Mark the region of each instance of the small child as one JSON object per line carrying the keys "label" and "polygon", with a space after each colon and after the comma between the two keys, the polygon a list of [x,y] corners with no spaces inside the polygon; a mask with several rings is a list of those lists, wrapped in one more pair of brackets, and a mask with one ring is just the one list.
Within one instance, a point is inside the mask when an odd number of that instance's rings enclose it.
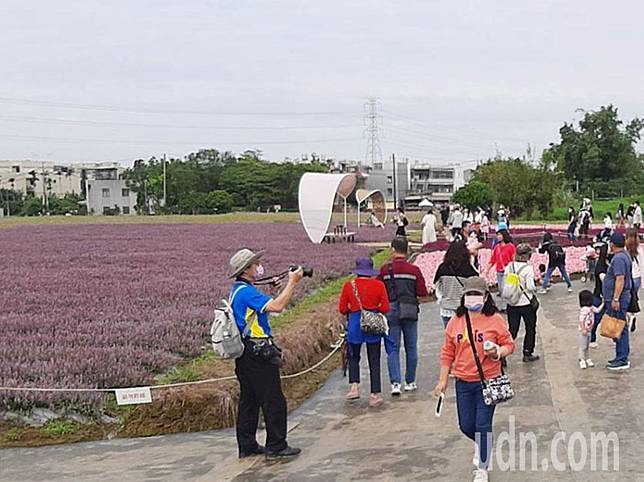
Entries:
{"label": "small child", "polygon": [[602,311],[603,307],[603,303],[598,307],[593,307],[593,293],[588,290],[582,290],[579,294],[579,302],[580,306],[578,336],[579,358],[579,365],[582,370],[588,367],[594,367],[594,363],[589,357],[589,349],[590,335],[594,322],[594,315]]}
{"label": "small child", "polygon": [[597,254],[595,249],[592,244],[588,245],[584,254],[581,259],[586,262],[586,273],[581,277],[581,281],[585,283],[587,281],[594,281],[594,273],[596,264]]}

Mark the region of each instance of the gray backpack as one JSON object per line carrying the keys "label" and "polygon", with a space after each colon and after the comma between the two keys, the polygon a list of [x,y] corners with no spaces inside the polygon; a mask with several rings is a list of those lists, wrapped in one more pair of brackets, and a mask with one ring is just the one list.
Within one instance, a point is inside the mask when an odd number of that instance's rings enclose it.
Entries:
{"label": "gray backpack", "polygon": [[[215,353],[225,359],[235,359],[241,357],[244,352],[244,344],[238,327],[235,321],[232,307],[234,299],[238,292],[247,286],[242,285],[233,292],[228,300],[222,299],[218,308],[215,309],[215,315],[213,323],[210,330],[211,340]],[[251,323],[247,323],[244,332],[244,336],[247,336],[250,330]]]}

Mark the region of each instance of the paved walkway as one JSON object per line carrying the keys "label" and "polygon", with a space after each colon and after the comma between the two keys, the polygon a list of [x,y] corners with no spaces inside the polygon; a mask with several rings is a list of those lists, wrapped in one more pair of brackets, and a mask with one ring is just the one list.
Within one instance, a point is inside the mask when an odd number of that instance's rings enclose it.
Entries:
{"label": "paved walkway", "polygon": [[[233,431],[228,430],[137,439],[125,439],[34,449],[0,450],[0,481],[103,481],[156,480],[171,481],[370,480],[467,480],[471,479],[473,446],[457,429],[453,386],[450,387],[442,417],[437,419],[433,413],[435,403],[430,393],[437,380],[439,350],[443,337],[435,304],[423,305],[420,333],[419,392],[394,400],[386,393],[386,405],[380,409],[369,409],[365,400],[352,404],[344,402],[348,382],[336,372],[315,395],[290,416],[290,442],[304,449],[302,456],[290,461],[269,463],[260,457],[237,461]],[[536,464],[532,466],[532,452],[528,449],[526,470],[521,471],[519,453],[511,470],[501,471],[496,457],[490,480],[644,480],[644,470],[640,462],[644,448],[643,345],[637,332],[632,343],[632,368],[627,372],[610,373],[602,366],[613,355],[612,342],[602,339],[593,354],[597,367],[583,371],[577,367],[576,338],[577,297],[566,293],[560,284],[542,299],[537,348],[543,359],[533,364],[524,364],[516,353],[510,360],[508,370],[518,395],[513,401],[498,408],[495,420],[496,435],[514,428],[517,451],[521,434],[533,433],[537,441]],[[616,432],[619,439],[619,472],[595,472],[591,470],[590,432]],[[580,472],[572,471],[567,455],[573,455],[573,465],[583,456],[581,436],[585,438],[587,461]],[[555,445],[555,457],[551,457],[551,442],[558,432],[567,432],[564,441]],[[497,441],[501,458],[508,460],[510,443]],[[564,462],[559,472],[551,467],[558,461]],[[597,465],[601,470],[602,456],[598,448]],[[609,469],[613,468],[613,453],[609,450]],[[572,452],[564,450],[570,444],[575,448]],[[549,468],[548,472],[541,471],[546,462]]]}

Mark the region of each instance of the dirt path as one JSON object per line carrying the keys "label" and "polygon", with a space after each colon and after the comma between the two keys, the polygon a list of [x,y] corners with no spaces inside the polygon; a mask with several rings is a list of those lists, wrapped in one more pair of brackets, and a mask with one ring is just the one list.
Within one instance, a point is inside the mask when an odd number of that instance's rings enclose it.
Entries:
{"label": "dirt path", "polygon": [[[162,480],[166,481],[373,480],[470,480],[472,445],[458,432],[453,386],[449,391],[442,417],[438,419],[433,415],[434,403],[430,393],[437,379],[438,356],[442,335],[435,304],[423,305],[420,333],[419,392],[393,400],[386,392],[384,408],[368,409],[365,399],[352,405],[342,401],[348,384],[337,371],[318,392],[291,415],[289,441],[305,450],[300,457],[288,462],[268,463],[262,458],[237,461],[233,430],[228,430],[137,439],[117,440],[35,449],[12,449],[0,451],[0,481],[43,481],[75,480],[95,481]],[[533,364],[524,364],[516,353],[509,361],[509,372],[518,396],[511,402],[498,408],[495,418],[496,435],[514,430],[517,449],[520,433],[535,435],[537,443],[536,466],[531,465],[531,451],[527,450],[527,466],[522,471],[518,453],[512,470],[502,471],[495,458],[490,480],[643,480],[644,471],[641,467],[644,397],[640,396],[644,387],[642,343],[637,332],[632,343],[632,368],[627,372],[610,373],[602,366],[613,355],[612,342],[604,339],[593,353],[597,367],[583,371],[576,366],[576,295],[569,295],[558,285],[550,294],[542,298],[538,349],[543,359]],[[590,465],[590,432],[616,432],[619,439],[619,472],[593,472]],[[580,472],[572,472],[567,455],[573,455],[573,465],[581,456],[581,436],[588,447],[587,462]],[[551,458],[551,441],[559,431],[567,432],[565,441],[556,445]],[[508,443],[497,440],[501,458],[509,458]],[[564,462],[560,470],[553,470],[552,463]],[[386,368],[383,363],[383,383],[387,386]],[[565,451],[571,440],[577,450]],[[544,461],[549,463],[549,471],[542,471]],[[613,469],[612,454],[608,459]],[[603,459],[598,456],[599,469]]]}

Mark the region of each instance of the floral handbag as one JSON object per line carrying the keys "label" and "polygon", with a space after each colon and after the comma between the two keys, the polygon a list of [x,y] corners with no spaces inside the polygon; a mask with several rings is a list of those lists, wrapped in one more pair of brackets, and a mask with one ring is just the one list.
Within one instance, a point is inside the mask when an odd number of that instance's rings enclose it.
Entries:
{"label": "floral handbag", "polygon": [[483,400],[486,405],[494,405],[511,400],[515,394],[508,376],[502,372],[500,376],[490,380],[485,380],[484,374],[482,368],[475,345],[469,312],[465,313],[468,335],[481,382],[482,388]]}
{"label": "floral handbag", "polygon": [[350,284],[352,284],[353,291],[360,308],[360,329],[367,334],[374,335],[387,334],[388,330],[388,325],[386,317],[383,314],[363,309],[362,304],[357,289],[355,281]]}

